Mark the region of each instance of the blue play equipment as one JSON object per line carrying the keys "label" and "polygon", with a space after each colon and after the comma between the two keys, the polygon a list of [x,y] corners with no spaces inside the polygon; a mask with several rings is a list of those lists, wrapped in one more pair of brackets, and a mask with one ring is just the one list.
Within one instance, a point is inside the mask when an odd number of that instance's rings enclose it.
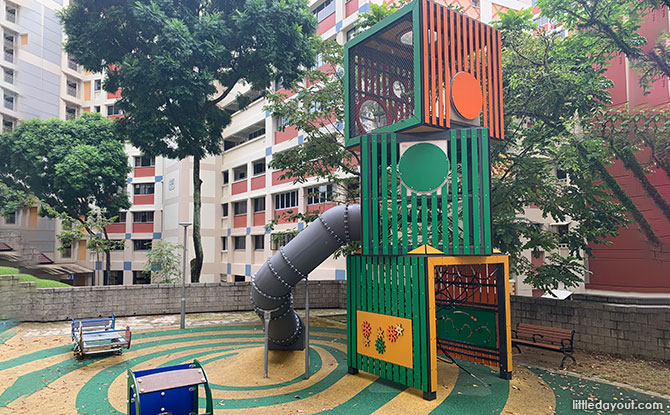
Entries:
{"label": "blue play equipment", "polygon": [[[137,371],[128,370],[127,405],[127,415],[213,415],[212,395],[207,376],[204,369],[197,359],[192,362],[184,364]],[[206,412],[199,414],[198,409],[198,393],[199,385],[203,385],[205,392]]]}

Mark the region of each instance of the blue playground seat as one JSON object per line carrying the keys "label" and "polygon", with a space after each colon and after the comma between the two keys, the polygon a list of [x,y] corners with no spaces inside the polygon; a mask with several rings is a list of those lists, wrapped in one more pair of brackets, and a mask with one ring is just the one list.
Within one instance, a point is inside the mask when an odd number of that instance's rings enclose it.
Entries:
{"label": "blue playground seat", "polygon": [[[127,407],[127,415],[212,415],[213,411],[212,395],[209,383],[204,369],[198,360],[194,360],[193,363],[136,371],[128,370]],[[206,404],[206,413],[198,414],[198,385],[204,385]]]}

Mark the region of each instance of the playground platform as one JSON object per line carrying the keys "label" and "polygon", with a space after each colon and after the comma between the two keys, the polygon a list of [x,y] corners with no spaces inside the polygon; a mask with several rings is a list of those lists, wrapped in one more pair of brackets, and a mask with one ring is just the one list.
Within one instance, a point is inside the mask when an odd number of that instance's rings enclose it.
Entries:
{"label": "playground platform", "polygon": [[458,362],[489,385],[482,383],[451,364],[439,363],[437,400],[423,401],[420,391],[399,386],[365,373],[347,375],[345,326],[326,316],[344,312],[340,310],[317,310],[312,313],[311,342],[311,378],[303,380],[304,352],[270,351],[269,378],[263,379],[263,331],[260,321],[251,313],[230,313],[214,315],[189,315],[186,330],[178,329],[178,316],[119,318],[118,325],[130,325],[133,330],[133,346],[121,355],[96,356],[82,360],[75,359],[69,334],[69,322],[7,325],[0,326],[0,414],[44,414],[57,415],[124,414],[126,406],[126,373],[128,369],[138,370],[181,363],[198,359],[206,369],[213,390],[215,414],[427,414],[457,415],[480,414],[572,414],[599,413],[595,410],[573,409],[575,401],[631,402],[642,403],[661,402],[664,408],[654,410],[618,410],[610,413],[631,414],[670,414],[670,401],[619,386],[579,378],[560,372],[519,365],[513,367],[514,378],[510,381],[499,379],[497,371],[485,366],[463,361]]}

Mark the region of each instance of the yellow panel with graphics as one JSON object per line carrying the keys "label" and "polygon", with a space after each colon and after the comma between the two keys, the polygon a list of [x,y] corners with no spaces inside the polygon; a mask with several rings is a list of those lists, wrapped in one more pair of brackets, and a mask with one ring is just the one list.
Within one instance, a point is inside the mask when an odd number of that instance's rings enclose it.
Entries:
{"label": "yellow panel with graphics", "polygon": [[409,368],[413,368],[412,325],[412,320],[404,318],[356,310],[357,320],[357,353],[399,365]]}

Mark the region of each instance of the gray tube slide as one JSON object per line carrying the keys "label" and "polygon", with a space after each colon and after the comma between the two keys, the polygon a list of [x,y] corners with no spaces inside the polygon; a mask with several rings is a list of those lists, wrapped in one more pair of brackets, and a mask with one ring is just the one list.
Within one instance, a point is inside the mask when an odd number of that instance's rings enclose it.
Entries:
{"label": "gray tube slide", "polygon": [[322,214],[312,223],[265,263],[252,278],[251,300],[257,313],[262,319],[265,311],[271,311],[271,319],[268,331],[271,349],[299,350],[304,348],[304,333],[302,321],[293,308],[292,288],[340,247],[348,242],[360,240],[361,218],[360,204],[353,205],[340,205],[332,208]]}

